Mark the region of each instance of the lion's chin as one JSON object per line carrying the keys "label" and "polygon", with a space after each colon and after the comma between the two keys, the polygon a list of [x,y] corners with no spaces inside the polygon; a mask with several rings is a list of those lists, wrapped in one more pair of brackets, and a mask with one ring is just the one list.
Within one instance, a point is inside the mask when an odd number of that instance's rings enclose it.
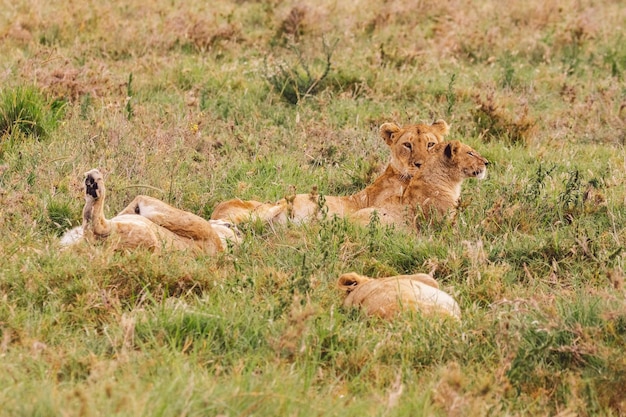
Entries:
{"label": "lion's chin", "polygon": [[400,177],[401,180],[407,182],[411,180],[413,176],[413,174],[409,172],[405,172],[401,174]]}
{"label": "lion's chin", "polygon": [[477,169],[473,170],[467,169],[463,171],[467,179],[468,178],[475,178],[479,180],[483,180],[486,176],[488,171],[484,168],[479,168],[481,169]]}

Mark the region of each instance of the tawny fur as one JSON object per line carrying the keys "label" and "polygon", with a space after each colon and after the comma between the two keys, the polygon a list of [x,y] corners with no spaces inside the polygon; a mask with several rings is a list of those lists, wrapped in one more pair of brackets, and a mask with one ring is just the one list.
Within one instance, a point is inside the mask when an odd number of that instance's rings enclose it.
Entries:
{"label": "tawny fur", "polygon": [[485,179],[489,162],[471,147],[458,141],[450,141],[435,145],[431,150],[428,157],[420,170],[411,180],[401,196],[393,196],[378,206],[357,211],[349,218],[363,224],[368,224],[374,211],[378,213],[379,220],[384,224],[408,225],[415,226],[416,218],[423,217],[427,218],[433,214],[442,215],[453,211],[458,207],[461,191],[462,182],[467,178]]}
{"label": "tawny fur", "polygon": [[236,244],[238,237],[236,229],[226,227],[224,222],[211,223],[191,213],[174,208],[159,200],[145,196],[139,196],[117,216],[107,220],[104,214],[104,207],[106,192],[103,176],[96,168],[85,174],[85,205],[83,209],[83,225],[67,232],[61,240],[62,245],[71,245],[84,240],[89,242],[104,241],[115,250],[130,250],[138,248],[146,248],[156,253],[166,250],[188,250],[196,254],[214,254],[225,249],[229,240]]}
{"label": "tawny fur", "polygon": [[442,141],[450,129],[445,121],[439,120],[431,124],[418,124],[400,127],[392,123],[385,123],[380,128],[380,135],[391,150],[391,159],[386,169],[371,185],[351,196],[325,196],[322,202],[318,193],[299,194],[284,198],[276,203],[261,203],[256,201],[235,199],[223,202],[216,206],[211,218],[227,220],[236,223],[259,219],[263,221],[282,223],[289,221],[301,223],[318,217],[323,208],[330,217],[334,215],[343,217],[367,207],[378,206],[388,199],[402,195],[410,180],[421,168],[428,156],[428,150],[436,144]]}
{"label": "tawny fur", "polygon": [[366,314],[377,316],[390,320],[400,312],[408,310],[418,311],[425,315],[438,314],[447,315],[457,319],[461,319],[461,312],[457,303],[450,295],[439,289],[438,283],[428,274],[403,275],[374,279],[351,272],[341,276],[338,281],[338,287],[347,294],[343,304],[347,308],[357,307],[363,309]]}
{"label": "tawny fur", "polygon": [[230,244],[239,242],[239,233],[236,227],[231,223],[220,220],[206,220],[201,217],[189,212],[173,207],[162,201],[149,196],[139,195],[122,211],[117,215],[136,214],[146,218],[152,222],[172,232],[178,236],[190,239],[199,242],[207,242],[206,244],[224,249]]}

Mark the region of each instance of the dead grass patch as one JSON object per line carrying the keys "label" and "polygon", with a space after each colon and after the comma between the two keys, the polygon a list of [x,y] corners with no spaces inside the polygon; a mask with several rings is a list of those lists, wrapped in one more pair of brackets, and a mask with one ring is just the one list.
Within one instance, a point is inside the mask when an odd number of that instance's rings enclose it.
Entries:
{"label": "dead grass patch", "polygon": [[517,116],[513,116],[500,105],[496,101],[495,95],[492,93],[483,98],[479,95],[474,96],[477,106],[473,109],[472,114],[478,136],[487,142],[494,140],[517,145],[522,145],[526,146],[531,144],[536,130],[536,122],[529,114],[529,109],[526,104],[522,104]]}

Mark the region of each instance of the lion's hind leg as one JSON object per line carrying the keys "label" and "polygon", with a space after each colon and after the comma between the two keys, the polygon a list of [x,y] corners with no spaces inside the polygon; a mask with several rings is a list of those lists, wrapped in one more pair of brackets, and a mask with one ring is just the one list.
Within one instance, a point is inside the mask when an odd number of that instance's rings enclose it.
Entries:
{"label": "lion's hind leg", "polygon": [[196,241],[206,248],[208,252],[213,252],[225,249],[226,245],[222,244],[224,239],[222,235],[227,236],[237,243],[236,235],[233,230],[231,233],[218,233],[210,222],[192,213],[173,207],[162,201],[152,197],[141,195],[135,198],[120,214],[136,214],[148,219],[157,225],[166,229],[178,236]]}

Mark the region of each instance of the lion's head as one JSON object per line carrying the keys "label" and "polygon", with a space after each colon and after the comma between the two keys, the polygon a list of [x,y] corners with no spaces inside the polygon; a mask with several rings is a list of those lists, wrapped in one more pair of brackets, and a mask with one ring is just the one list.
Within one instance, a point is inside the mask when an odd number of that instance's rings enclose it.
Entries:
{"label": "lion's head", "polygon": [[[489,162],[471,147],[456,140],[436,144],[431,149],[423,166],[411,180],[406,188],[400,201],[400,205],[395,207],[421,207],[422,213],[434,210],[442,214],[458,206],[463,179],[470,178],[484,179],[486,176],[487,166]],[[396,219],[404,216],[396,212]]]}
{"label": "lion's head", "polygon": [[417,124],[400,127],[393,123],[384,123],[380,128],[380,135],[391,149],[391,157],[390,166],[400,173],[401,176],[408,179],[412,177],[419,169],[425,161],[428,156],[428,151],[436,144],[442,142],[444,137],[449,131],[449,125],[443,120],[438,120],[432,124]]}
{"label": "lion's head", "polygon": [[449,167],[459,175],[460,179],[471,178],[484,179],[486,176],[488,160],[481,156],[478,152],[468,145],[455,140],[434,146],[431,152],[436,154],[440,153],[443,160]]}

